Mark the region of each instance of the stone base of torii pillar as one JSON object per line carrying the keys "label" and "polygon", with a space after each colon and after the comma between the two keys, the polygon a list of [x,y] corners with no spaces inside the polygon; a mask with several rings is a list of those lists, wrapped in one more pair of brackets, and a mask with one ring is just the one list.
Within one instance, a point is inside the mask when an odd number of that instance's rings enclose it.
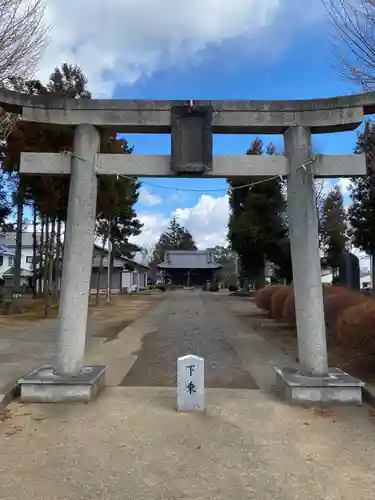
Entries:
{"label": "stone base of torii pillar", "polygon": [[292,260],[293,281],[298,340],[299,368],[276,368],[276,390],[281,397],[292,404],[361,404],[363,383],[337,368],[328,368],[327,343],[324,316],[318,231],[318,219],[314,178],[311,167],[312,161],[311,133],[307,127],[289,127],[284,134],[285,151],[289,164],[289,171],[287,191],[288,209],[288,220]]}
{"label": "stone base of torii pillar", "polygon": [[97,190],[96,159],[100,146],[100,136],[96,128],[84,123],[76,128],[74,140],[74,154],[71,161],[71,172],[67,219],[65,233],[64,254],[58,322],[58,351],[55,366],[43,366],[19,380],[21,391],[20,399],[24,402],[62,402],[79,401],[86,402],[94,398],[104,386],[106,366],[84,366],[84,357],[86,338],[86,328],[88,311],[89,287],[91,275],[95,228]]}

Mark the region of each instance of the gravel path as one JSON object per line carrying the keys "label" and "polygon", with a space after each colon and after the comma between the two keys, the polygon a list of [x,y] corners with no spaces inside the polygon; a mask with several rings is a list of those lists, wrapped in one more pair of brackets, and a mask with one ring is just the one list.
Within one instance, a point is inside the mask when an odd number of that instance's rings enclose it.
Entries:
{"label": "gravel path", "polygon": [[205,359],[205,386],[213,388],[254,389],[258,388],[254,380],[243,365],[230,340],[231,332],[242,327],[240,322],[230,314],[212,294],[201,291],[178,290],[170,293],[168,297],[159,305],[157,311],[153,313],[155,331],[144,336],[142,349],[138,353],[138,358],[120,385],[127,386],[176,386],[176,362],[178,357],[188,354],[195,354]]}

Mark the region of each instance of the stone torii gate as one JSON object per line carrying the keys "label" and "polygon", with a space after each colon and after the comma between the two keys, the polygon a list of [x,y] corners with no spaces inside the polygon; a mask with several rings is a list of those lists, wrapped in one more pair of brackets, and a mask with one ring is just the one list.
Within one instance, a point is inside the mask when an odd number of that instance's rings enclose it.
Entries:
{"label": "stone torii gate", "polygon": [[[6,110],[18,113],[23,121],[41,123],[49,127],[75,127],[73,154],[22,153],[20,172],[26,174],[70,174],[70,187],[58,324],[59,330],[59,351],[54,367],[43,367],[21,379],[21,398],[25,401],[45,401],[90,400],[104,384],[105,366],[83,366],[93,247],[98,174],[150,177],[190,177],[287,176],[288,210],[300,365],[298,370],[280,367],[275,369],[281,394],[291,402],[362,402],[362,383],[337,369],[328,367],[325,325],[324,318],[314,177],[346,177],[366,174],[364,155],[312,155],[311,134],[354,130],[361,124],[364,115],[375,112],[375,93],[320,99],[296,101],[155,101],[133,100],[77,100],[27,96],[1,89],[0,103]],[[99,154],[101,128],[120,133],[171,133],[171,155],[121,155]],[[284,134],[285,156],[212,155],[212,133],[223,134]]]}

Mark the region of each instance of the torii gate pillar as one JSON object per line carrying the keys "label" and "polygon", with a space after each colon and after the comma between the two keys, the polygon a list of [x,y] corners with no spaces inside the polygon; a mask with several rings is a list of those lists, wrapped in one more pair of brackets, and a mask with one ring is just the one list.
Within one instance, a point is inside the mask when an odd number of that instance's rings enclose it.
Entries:
{"label": "torii gate pillar", "polygon": [[20,380],[21,390],[21,400],[34,402],[89,401],[104,387],[106,366],[83,366],[86,340],[86,330],[95,230],[97,194],[97,178],[96,171],[97,157],[100,147],[100,134],[94,126],[89,124],[81,124],[75,128],[73,153],[71,157],[71,165],[68,207],[64,238],[64,252],[58,322],[58,351],[55,365],[41,367]]}
{"label": "torii gate pillar", "polygon": [[326,376],[328,372],[327,349],[324,315],[318,231],[318,217],[316,205],[315,184],[311,166],[312,153],[311,142],[311,134],[309,128],[300,126],[288,128],[284,135],[285,147],[285,152],[288,159],[290,172],[287,180],[288,220],[292,261],[294,293],[299,352],[300,372],[308,376]]}
{"label": "torii gate pillar", "polygon": [[76,127],[74,139],[74,154],[71,159],[71,170],[67,217],[64,239],[64,257],[62,273],[58,326],[59,331],[58,346],[58,355],[55,370],[58,375],[65,376],[75,376],[81,372],[84,358],[89,294],[95,233],[97,190],[97,178],[95,170],[96,159],[100,146],[100,136],[98,131],[93,125],[83,124]]}
{"label": "torii gate pillar", "polygon": [[312,142],[310,128],[303,126],[294,126],[287,129],[284,133],[285,154],[288,160],[289,170],[287,186],[288,221],[292,262],[294,295],[298,342],[299,368],[276,368],[276,387],[282,397],[292,404],[331,403],[361,404],[363,383],[337,368],[328,368],[326,330],[325,326],[319,245],[318,218],[313,168]]}

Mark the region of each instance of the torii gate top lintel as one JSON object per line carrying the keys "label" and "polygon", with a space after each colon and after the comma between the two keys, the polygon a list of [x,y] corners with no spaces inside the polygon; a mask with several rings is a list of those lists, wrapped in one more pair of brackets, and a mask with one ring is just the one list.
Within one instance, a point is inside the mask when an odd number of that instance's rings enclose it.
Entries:
{"label": "torii gate top lintel", "polygon": [[[283,134],[291,127],[303,126],[309,129],[310,134],[354,130],[362,123],[364,115],[375,112],[375,92],[321,99],[272,101],[218,100],[214,101],[192,100],[114,100],[102,99],[79,100],[49,96],[29,96],[0,88],[0,104],[6,109],[20,114],[22,121],[40,123],[50,126],[77,126],[84,124],[126,133],[172,133],[172,157],[157,155],[153,160],[148,156],[141,156],[124,159],[113,155],[98,155],[97,164],[98,173],[161,177],[173,175],[227,177],[231,175],[287,175],[288,165],[285,157],[269,158],[252,158],[251,162],[240,156],[212,156],[212,134]],[[327,157],[323,155],[312,166],[315,177],[342,177],[365,174],[363,157],[343,155]],[[24,153],[21,164],[21,173],[70,173],[70,158],[60,161],[44,154],[44,159],[36,153]],[[190,121],[189,117],[197,118]]]}
{"label": "torii gate top lintel", "polygon": [[[375,112],[375,92],[327,98],[299,100],[194,100],[194,107],[211,107],[213,112],[212,119],[212,133],[281,134],[289,127],[301,125],[309,127],[312,133],[328,133],[355,129],[362,122],[363,116]],[[191,101],[187,100],[130,100],[100,99],[80,100],[51,96],[29,96],[5,89],[0,89],[0,105],[9,111],[20,114],[24,121],[44,123],[51,125],[72,126],[87,123],[100,127],[113,128],[116,132],[135,133],[169,133],[171,129],[171,109],[177,107],[188,107]]]}

